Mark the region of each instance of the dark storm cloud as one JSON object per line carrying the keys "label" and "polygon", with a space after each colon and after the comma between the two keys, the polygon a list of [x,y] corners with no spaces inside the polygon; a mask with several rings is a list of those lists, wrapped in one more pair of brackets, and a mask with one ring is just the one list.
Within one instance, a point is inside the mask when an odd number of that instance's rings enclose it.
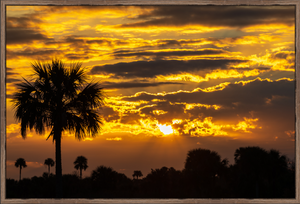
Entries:
{"label": "dark storm cloud", "polygon": [[[21,76],[17,73],[16,73],[14,69],[7,67],[6,68],[6,83],[12,83],[21,82],[20,77]],[[20,79],[17,79],[18,77]],[[17,78],[15,78],[16,76]]]}
{"label": "dark storm cloud", "polygon": [[158,43],[159,43],[161,47],[165,47],[176,46],[181,46],[181,41],[177,40],[159,40]]}
{"label": "dark storm cloud", "polygon": [[68,36],[64,37],[64,39],[59,42],[63,43],[66,43],[79,44],[85,43],[85,40],[84,40],[79,37],[71,35],[72,36]]}
{"label": "dark storm cloud", "polygon": [[140,117],[139,113],[133,113],[126,115],[121,117],[121,118],[120,122],[124,124],[139,124],[139,119],[141,119],[141,115]]}
{"label": "dark storm cloud", "polygon": [[[153,8],[154,11],[140,15],[136,18],[141,21],[133,23],[124,24],[120,27],[136,27],[159,26],[175,26],[194,25],[217,26],[225,26],[242,28],[247,26],[263,24],[276,23],[280,23],[288,25],[293,25],[295,20],[295,7],[293,6],[219,6],[158,6]],[[155,16],[160,18],[152,18]]]}
{"label": "dark storm cloud", "polygon": [[174,74],[184,72],[193,72],[208,69],[226,69],[231,63],[235,64],[243,62],[246,62],[246,60],[239,60],[217,59],[212,60],[206,59],[199,60],[182,61],[174,60],[167,60],[145,61],[139,61],[127,63],[119,63],[111,65],[95,66],[91,69],[90,74],[103,74],[112,73],[119,77],[126,77],[130,78],[139,77],[153,77],[159,75],[163,75]]}
{"label": "dark storm cloud", "polygon": [[285,52],[279,51],[281,52],[272,53],[271,58],[276,59],[287,59],[289,57],[293,58],[295,57],[295,53],[289,52]]}
{"label": "dark storm cloud", "polygon": [[89,55],[75,54],[65,54],[65,57],[69,59],[70,60],[79,60],[88,59],[91,58],[87,56]]}
{"label": "dark storm cloud", "polygon": [[273,53],[272,53],[270,57],[268,58],[275,60],[284,60],[287,62],[285,63],[281,63],[281,66],[285,67],[289,69],[295,69],[295,54],[294,52],[286,51],[281,51]]}
{"label": "dark storm cloud", "polygon": [[[170,102],[167,101],[163,102],[158,102],[156,105],[156,106],[141,108],[140,114],[145,114],[154,118],[155,118],[162,124],[169,122],[171,122],[173,118],[178,118],[182,119],[189,118],[189,114],[185,112],[185,105],[183,104],[171,104]],[[158,115],[152,112],[156,110],[162,110],[166,112],[167,113],[163,114]]]}
{"label": "dark storm cloud", "polygon": [[38,40],[41,41],[50,41],[54,39],[50,38],[36,30],[30,29],[16,28],[6,29],[6,43],[9,44],[26,44],[31,43]]}
{"label": "dark storm cloud", "polygon": [[89,44],[94,44],[105,45],[111,47],[115,45],[122,45],[129,44],[126,40],[118,39],[102,38],[104,39],[96,39],[90,40],[86,38],[83,36],[71,35],[67,35],[69,36],[64,36],[63,38],[55,42],[49,42],[49,44],[56,43],[60,44],[64,44],[67,43],[76,45]]}
{"label": "dark storm cloud", "polygon": [[[168,47],[180,47],[191,44],[195,44],[206,41],[210,41],[211,38],[203,38],[201,39],[182,39],[178,40],[168,39],[163,39],[157,40],[157,47],[163,48]],[[206,46],[206,43],[205,45],[202,46]]]}
{"label": "dark storm cloud", "polygon": [[6,67],[6,76],[12,76],[16,75],[15,70],[12,68]]}
{"label": "dark storm cloud", "polygon": [[97,44],[111,46],[109,47],[116,45],[125,45],[130,43],[125,41],[126,40],[118,39],[100,39],[98,40],[86,40],[86,43],[91,44]]}
{"label": "dark storm cloud", "polygon": [[67,54],[65,51],[57,49],[37,49],[27,48],[27,49],[20,51],[13,51],[10,49],[7,50],[7,56],[10,60],[11,59],[22,57],[29,57],[34,59],[32,60],[49,60],[53,58],[53,56],[60,55],[64,55],[64,57],[70,60],[79,60],[90,59],[89,54],[93,52],[94,51],[87,50],[83,51],[80,53],[71,53]]}
{"label": "dark storm cloud", "polygon": [[[222,90],[211,92],[204,92],[200,90],[192,93],[181,92],[174,94],[169,94],[164,96],[160,95],[155,96],[146,93],[142,93],[136,97],[124,98],[122,100],[135,101],[144,100],[149,101],[156,99],[164,100],[173,104],[173,110],[168,107],[167,103],[160,103],[165,105],[161,105],[159,109],[166,111],[170,113],[174,110],[176,105],[183,106],[179,104],[174,103],[198,103],[211,105],[215,104],[223,107],[217,110],[212,108],[198,107],[188,110],[186,112],[191,120],[197,118],[199,119],[207,117],[212,117],[216,120],[221,120],[232,121],[236,120],[238,116],[242,119],[244,117],[252,117],[251,112],[266,120],[270,120],[270,118],[281,120],[282,118],[293,119],[294,110],[295,104],[294,100],[295,94],[295,82],[291,81],[285,81],[285,80],[273,82],[263,81],[256,80],[256,81],[244,85],[240,84],[231,84]],[[186,114],[182,116],[178,118],[186,118]],[[290,126],[294,124],[288,119]]]}
{"label": "dark storm cloud", "polygon": [[18,28],[29,28],[33,26],[31,25],[37,24],[43,22],[39,19],[34,17],[34,15],[25,15],[27,16],[17,17],[7,17],[6,22],[6,27],[7,29]]}
{"label": "dark storm cloud", "polygon": [[157,58],[172,56],[185,56],[204,55],[210,55],[226,53],[222,50],[215,50],[207,49],[207,50],[189,51],[177,51],[159,52],[131,52],[126,50],[122,51],[118,51],[114,52],[114,56],[119,57],[129,57],[133,56],[142,57],[149,56],[153,56]]}
{"label": "dark storm cloud", "polygon": [[[189,39],[171,40],[167,40],[169,39],[163,40],[158,40],[157,42],[159,47],[163,47],[178,46],[193,44],[197,44],[203,42],[208,42],[206,41],[213,42],[220,42],[220,39],[216,38],[208,37],[210,38],[193,39]],[[233,38],[232,37],[233,41],[237,39],[238,38]],[[202,45],[205,46],[206,46],[206,44]]]}
{"label": "dark storm cloud", "polygon": [[113,6],[99,5],[101,6],[91,5],[81,6],[77,5],[73,6],[70,5],[66,6],[51,6],[43,7],[39,9],[39,13],[45,13],[43,12],[50,13],[57,12],[64,13],[64,12],[66,13],[70,11],[78,11],[78,13],[83,10],[94,10],[98,11],[105,10],[110,10],[110,9],[123,11],[132,7],[130,6],[123,6],[119,5],[117,6]]}
{"label": "dark storm cloud", "polygon": [[26,48],[25,50],[21,51],[13,51],[10,49],[7,50],[7,57],[11,59],[13,58],[24,57],[28,57],[35,58],[35,59],[47,57],[46,58],[64,52],[56,49],[38,49]]}
{"label": "dark storm cloud", "polygon": [[42,21],[33,15],[25,15],[27,16],[19,17],[7,17],[6,24],[6,43],[9,44],[27,44],[37,40],[46,41],[53,40],[53,38],[49,38],[34,27],[39,23]]}
{"label": "dark storm cloud", "polygon": [[[90,54],[94,54],[98,52],[89,48],[89,46],[84,43],[79,43],[82,41],[80,40],[75,40],[73,41],[69,40],[67,41],[71,43],[70,44],[69,46],[75,48],[73,49],[77,49],[77,52],[68,53],[64,50],[54,49],[50,49],[42,48],[44,49],[36,48],[27,48],[23,50],[19,51],[13,51],[13,49],[8,49],[7,52],[7,56],[10,60],[11,59],[22,57],[27,57],[34,58],[34,60],[47,60],[52,59],[53,56],[58,55],[64,55],[64,57],[70,60],[83,60],[90,59]],[[49,44],[55,44],[57,45],[62,44],[67,42],[66,40],[64,41],[56,41],[50,40],[46,42],[43,42],[48,45]]]}
{"label": "dark storm cloud", "polygon": [[191,93],[187,92],[179,92],[175,94],[168,94],[164,96],[157,95],[159,96],[150,95],[146,93],[142,93],[136,97],[124,98],[124,100],[136,101],[143,100],[148,100],[157,99],[166,100],[174,103],[175,102],[199,103],[212,105],[214,104],[232,108],[237,106],[244,107],[250,107],[261,106],[262,104],[266,104],[266,99],[272,99],[273,96],[280,96],[285,97],[294,98],[295,92],[295,81],[288,81],[284,80],[272,82],[256,80],[250,83],[243,85],[242,83],[236,84],[230,84],[222,90],[211,92],[205,92],[200,90]]}
{"label": "dark storm cloud", "polygon": [[103,84],[102,82],[102,87],[106,89],[112,89],[116,88],[120,89],[129,88],[146,87],[151,87],[170,84],[179,85],[184,83],[168,82],[145,82],[147,83],[141,82],[121,82],[117,83],[111,82],[104,82]]}
{"label": "dark storm cloud", "polygon": [[286,59],[288,55],[287,53],[278,53],[274,55],[274,58],[282,59]]}
{"label": "dark storm cloud", "polygon": [[110,38],[104,39],[96,39],[90,40],[82,36],[72,35],[68,35],[70,36],[64,36],[64,37],[60,39],[55,41],[53,40],[44,42],[46,46],[47,45],[58,44],[56,45],[65,44],[69,44],[69,46],[75,49],[79,49],[83,50],[88,53],[94,52],[92,51],[94,50],[90,48],[90,45],[93,44],[99,44],[97,45],[112,47],[120,45],[125,45],[130,43],[125,40],[119,39],[108,39]]}
{"label": "dark storm cloud", "polygon": [[17,82],[21,82],[21,80],[12,78],[6,78],[6,83],[12,83]]}
{"label": "dark storm cloud", "polygon": [[101,111],[102,117],[106,120],[104,121],[109,122],[113,120],[118,120],[120,118],[117,111],[114,111],[113,108],[107,106],[103,106],[105,107],[102,107]]}

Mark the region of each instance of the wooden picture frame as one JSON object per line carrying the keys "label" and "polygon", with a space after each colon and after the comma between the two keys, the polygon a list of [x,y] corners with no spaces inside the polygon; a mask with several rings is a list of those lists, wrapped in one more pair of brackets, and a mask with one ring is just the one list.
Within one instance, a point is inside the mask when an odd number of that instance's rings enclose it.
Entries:
{"label": "wooden picture frame", "polygon": [[[75,203],[79,204],[88,203],[175,203],[237,203],[300,203],[300,135],[299,131],[300,125],[300,91],[299,75],[300,65],[300,54],[298,53],[300,48],[300,1],[298,0],[185,0],[164,0],[160,1],[156,0],[108,0],[67,0],[63,1],[59,0],[1,0],[1,57],[0,86],[1,96],[0,107],[1,147],[0,162],[1,166],[0,171],[1,184],[0,199],[0,203],[6,204],[21,203]],[[296,100],[295,104],[296,126],[295,140],[296,146],[296,155],[295,159],[296,167],[296,194],[295,199],[248,199],[244,198],[234,199],[195,199],[191,198],[183,199],[7,199],[6,196],[6,128],[6,39],[5,27],[6,25],[6,6],[10,5],[90,5],[160,5],[216,5],[221,6],[238,5],[242,5],[246,6],[251,5],[261,6],[268,5],[290,5],[295,6],[296,10],[295,34],[296,58],[295,56],[296,66]]]}

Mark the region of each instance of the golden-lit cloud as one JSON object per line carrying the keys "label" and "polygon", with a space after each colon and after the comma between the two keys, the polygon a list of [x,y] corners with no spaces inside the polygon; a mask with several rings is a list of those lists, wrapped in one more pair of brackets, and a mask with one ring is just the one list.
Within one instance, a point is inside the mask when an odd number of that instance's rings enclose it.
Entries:
{"label": "golden-lit cloud", "polygon": [[93,141],[95,139],[90,137],[86,137],[81,140],[83,141]]}
{"label": "golden-lit cloud", "polygon": [[262,73],[267,71],[263,69],[262,69],[242,70],[244,69],[232,69],[230,70],[215,70],[210,73],[205,74],[205,77],[200,76],[195,74],[185,73],[173,75],[169,75],[165,76],[161,75],[157,76],[157,79],[161,81],[167,80],[168,81],[185,81],[198,82],[203,82],[208,81],[214,79],[219,79],[236,78],[240,78],[253,76],[257,76]]}
{"label": "golden-lit cloud", "polygon": [[227,132],[222,130],[223,127],[226,127],[226,125],[224,125],[214,124],[211,117],[208,117],[203,120],[195,119],[191,121],[187,121],[187,122],[184,126],[183,133],[186,134],[190,135],[193,137],[198,136],[196,137],[203,136],[211,136],[215,135],[222,136],[228,135],[228,133]]}
{"label": "golden-lit cloud", "polygon": [[166,114],[167,112],[168,111],[158,110],[153,110],[153,114],[157,115]]}
{"label": "golden-lit cloud", "polygon": [[282,33],[293,33],[294,31],[295,26],[294,24],[288,25],[283,24],[279,24],[273,23],[275,24],[269,24],[265,26],[257,25],[255,25],[243,28],[243,31],[246,32],[265,32]]}
{"label": "golden-lit cloud", "polygon": [[[39,162],[27,161],[26,162],[27,167],[35,168],[39,168],[44,166],[44,164]],[[15,161],[9,160],[7,160],[6,163],[7,166],[15,166]]]}
{"label": "golden-lit cloud", "polygon": [[106,140],[111,141],[119,141],[123,139],[120,137],[115,137],[113,138],[106,138]]}
{"label": "golden-lit cloud", "polygon": [[[240,121],[236,126],[237,127],[232,127],[234,131],[235,130],[241,130],[247,133],[251,133],[252,132],[248,130],[250,129],[254,129],[258,126],[254,123],[258,121],[258,118],[253,119],[244,117],[244,121]],[[259,128],[261,128],[260,126]]]}
{"label": "golden-lit cloud", "polygon": [[250,59],[249,64],[253,65],[264,66],[269,66],[274,70],[286,71],[295,72],[295,55],[294,51],[283,51],[275,53],[274,52],[272,53],[267,50],[265,55],[261,56],[256,55],[252,55],[248,58]]}
{"label": "golden-lit cloud", "polygon": [[162,27],[158,26],[153,26],[141,27],[138,29],[135,27],[127,27],[125,24],[125,27],[122,23],[117,25],[108,25],[110,26],[104,25],[97,25],[96,27],[96,31],[101,32],[106,32],[119,34],[124,33],[132,33],[133,36],[136,33],[147,33],[152,35],[154,34],[158,34],[166,32],[170,32],[175,34],[177,32],[184,34],[191,34],[204,33],[211,32],[223,29],[224,27],[211,27],[198,25],[190,26],[166,26]]}
{"label": "golden-lit cloud", "polygon": [[[252,132],[248,130],[251,129],[261,128],[262,127],[257,127],[256,121],[257,123],[258,119],[258,118],[253,119],[251,118],[245,118],[245,116],[243,121],[240,121],[236,124],[226,124],[226,122],[221,123],[216,123],[212,122],[213,118],[211,117],[207,117],[202,120],[197,119],[191,120],[186,120],[184,123],[183,129],[181,131],[185,134],[190,135],[195,137],[208,136],[230,136],[231,131],[241,131],[245,133],[250,133]],[[235,137],[236,134],[231,135]]]}
{"label": "golden-lit cloud", "polygon": [[220,109],[222,107],[218,105],[213,105],[201,104],[197,103],[199,104],[193,103],[187,103],[185,104],[186,106],[186,110],[190,110],[196,107],[204,107],[208,109],[208,108],[212,108],[216,110]]}
{"label": "golden-lit cloud", "polygon": [[14,124],[14,123],[6,126],[6,132],[7,134],[14,133],[19,133],[21,128],[20,129],[20,124],[22,123]]}

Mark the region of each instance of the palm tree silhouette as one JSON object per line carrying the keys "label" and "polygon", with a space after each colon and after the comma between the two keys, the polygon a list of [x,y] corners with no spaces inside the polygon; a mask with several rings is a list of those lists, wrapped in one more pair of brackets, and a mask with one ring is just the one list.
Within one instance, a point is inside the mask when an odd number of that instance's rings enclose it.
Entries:
{"label": "palm tree silhouette", "polygon": [[87,158],[86,158],[83,156],[78,156],[74,162],[75,167],[74,168],[78,170],[79,168],[80,172],[80,179],[82,179],[82,169],[86,170],[88,167],[87,162]]}
{"label": "palm tree silhouette", "polygon": [[132,178],[136,177],[138,180],[138,177],[142,177],[143,175],[141,171],[137,170],[135,171],[134,172],[132,176],[134,177]]}
{"label": "palm tree silhouette", "polygon": [[13,97],[14,106],[16,110],[15,115],[16,119],[21,122],[21,135],[25,140],[27,129],[35,129],[36,133],[43,134],[46,129],[51,129],[50,133],[47,139],[52,136],[56,151],[55,159],[56,165],[56,197],[61,198],[63,194],[62,181],[61,141],[62,133],[66,131],[75,133],[75,137],[79,140],[87,136],[95,136],[101,130],[102,121],[98,110],[103,104],[103,93],[99,83],[87,83],[87,77],[86,73],[82,67],[82,63],[71,63],[68,69],[61,60],[53,59],[50,63],[35,62],[31,64],[34,72],[33,76],[34,78],[31,82],[25,79],[25,82],[18,84],[19,90]]}
{"label": "palm tree silhouette", "polygon": [[27,167],[26,162],[23,158],[20,158],[16,160],[15,165],[17,168],[20,167],[20,171],[19,182],[21,179],[21,171],[22,167],[26,168]]}
{"label": "palm tree silhouette", "polygon": [[54,166],[54,162],[55,163],[52,158],[49,158],[45,160],[44,165],[48,165],[48,173],[50,176],[50,165],[51,167]]}

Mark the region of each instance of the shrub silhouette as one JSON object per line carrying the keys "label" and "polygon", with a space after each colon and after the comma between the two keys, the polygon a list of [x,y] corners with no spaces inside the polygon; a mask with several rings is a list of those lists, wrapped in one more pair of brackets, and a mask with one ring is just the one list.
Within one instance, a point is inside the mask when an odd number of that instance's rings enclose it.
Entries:
{"label": "shrub silhouette", "polygon": [[134,177],[132,178],[136,177],[137,180],[139,178],[137,177],[142,177],[143,175],[141,171],[138,170],[134,171],[134,172],[132,176]]}

